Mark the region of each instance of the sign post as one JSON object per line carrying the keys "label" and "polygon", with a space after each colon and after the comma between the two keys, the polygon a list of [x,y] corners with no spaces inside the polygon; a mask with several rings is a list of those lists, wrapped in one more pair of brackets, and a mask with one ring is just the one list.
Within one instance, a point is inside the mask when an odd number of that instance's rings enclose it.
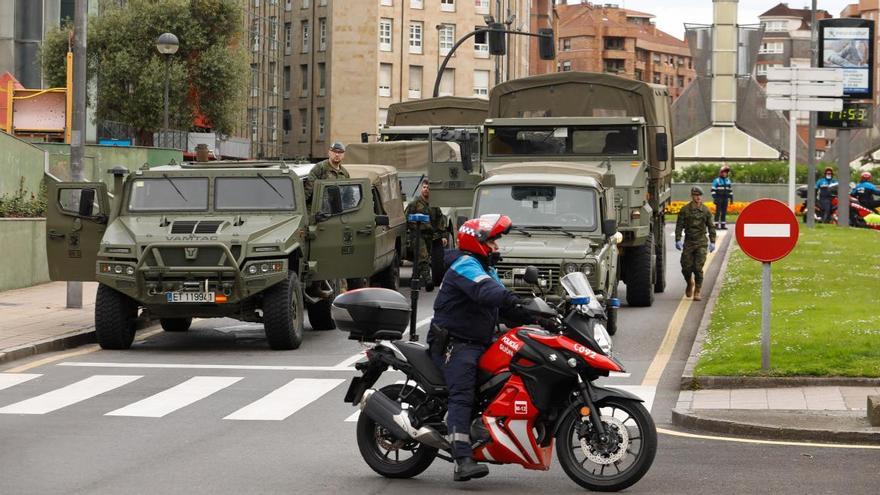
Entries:
{"label": "sign post", "polygon": [[792,210],[780,201],[772,199],[761,199],[749,204],[742,212],[736,222],[736,239],[743,252],[752,258],[763,263],[762,290],[762,310],[761,355],[762,371],[769,372],[771,366],[770,359],[771,297],[771,263],[787,256],[796,245],[799,233],[798,221]]}

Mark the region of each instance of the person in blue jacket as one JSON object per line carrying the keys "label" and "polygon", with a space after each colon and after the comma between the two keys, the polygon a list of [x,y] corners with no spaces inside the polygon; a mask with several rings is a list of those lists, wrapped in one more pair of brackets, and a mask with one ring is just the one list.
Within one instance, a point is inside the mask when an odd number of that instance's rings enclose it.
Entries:
{"label": "person in blue jacket", "polygon": [[497,275],[494,265],[499,259],[496,240],[509,231],[512,224],[510,218],[504,215],[492,214],[469,220],[462,225],[457,235],[459,250],[448,250],[445,259],[449,268],[444,277],[434,304],[434,313],[427,339],[433,359],[444,375],[448,391],[447,429],[452,442],[452,452],[455,459],[454,481],[463,481],[488,475],[488,467],[473,460],[469,433],[476,386],[478,361],[491,342],[499,317],[499,310],[504,313],[505,321],[526,321],[528,316],[520,307],[520,298],[504,287]]}
{"label": "person in blue jacket", "polygon": [[880,204],[880,200],[874,198],[880,195],[880,190],[871,181],[873,176],[868,172],[863,172],[860,176],[860,181],[853,189],[853,196],[857,198],[860,204],[865,207],[871,209],[877,208]]}
{"label": "person in blue jacket", "polygon": [[711,194],[715,203],[716,208],[715,215],[715,225],[716,229],[726,230],[726,217],[729,203],[733,202],[732,182],[729,178],[730,167],[726,165],[719,170],[719,176],[714,179],[711,186]]}
{"label": "person in blue jacket", "polygon": [[824,177],[816,181],[816,187],[818,194],[819,205],[821,214],[821,221],[824,223],[830,223],[832,219],[832,200],[836,194],[836,189],[838,182],[833,177],[833,171],[831,167],[826,167],[824,171]]}

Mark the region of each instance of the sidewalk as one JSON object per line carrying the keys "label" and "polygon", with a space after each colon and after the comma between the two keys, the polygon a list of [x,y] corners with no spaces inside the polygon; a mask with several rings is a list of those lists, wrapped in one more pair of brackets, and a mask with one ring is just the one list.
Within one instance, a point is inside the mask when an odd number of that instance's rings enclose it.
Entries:
{"label": "sidewalk", "polygon": [[94,308],[97,283],[91,282],[83,282],[83,309],[66,309],[66,282],[53,282],[31,287],[0,292],[0,363],[40,353],[54,351],[89,343],[95,342],[94,329]]}

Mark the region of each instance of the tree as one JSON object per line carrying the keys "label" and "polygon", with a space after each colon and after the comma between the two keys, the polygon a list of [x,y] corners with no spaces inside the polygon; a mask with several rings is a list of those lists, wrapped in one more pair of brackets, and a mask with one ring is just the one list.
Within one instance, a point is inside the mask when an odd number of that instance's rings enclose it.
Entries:
{"label": "tree", "polygon": [[[249,67],[244,47],[242,8],[240,0],[129,0],[124,7],[115,2],[102,2],[101,15],[90,18],[88,32],[88,75],[97,81],[98,94],[96,110],[97,119],[125,122],[136,128],[141,143],[151,142],[151,134],[162,127],[164,98],[165,60],[155,48],[155,40],[163,32],[173,32],[180,41],[180,50],[169,58],[169,117],[172,127],[192,130],[195,117],[203,116],[213,131],[223,134],[231,133],[242,111]],[[52,87],[64,86],[64,55],[67,51],[69,25],[47,34],[42,51],[43,71]]]}

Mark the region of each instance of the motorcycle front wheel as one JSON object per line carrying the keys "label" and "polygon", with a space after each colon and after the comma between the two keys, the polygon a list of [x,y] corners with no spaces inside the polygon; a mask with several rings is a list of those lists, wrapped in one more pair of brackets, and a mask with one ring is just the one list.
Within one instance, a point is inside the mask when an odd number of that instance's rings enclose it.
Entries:
{"label": "motorcycle front wheel", "polygon": [[592,425],[588,416],[582,416],[579,408],[571,408],[561,424],[556,440],[557,455],[563,469],[570,478],[581,486],[590,490],[607,492],[623,490],[639,481],[648,471],[656,454],[657,444],[656,428],[650,414],[639,401],[613,397],[597,403],[606,435],[605,441],[601,440]]}
{"label": "motorcycle front wheel", "polygon": [[[429,447],[414,440],[400,440],[393,436],[388,430],[371,419],[366,414],[360,413],[357,424],[357,441],[359,450],[364,460],[376,473],[389,478],[410,478],[416,476],[426,470],[435,459],[437,452],[436,448]],[[400,383],[383,387],[380,391],[393,400],[400,402],[404,408],[424,400],[424,393],[410,386],[406,388],[407,397],[401,397],[401,393],[404,387]]]}

